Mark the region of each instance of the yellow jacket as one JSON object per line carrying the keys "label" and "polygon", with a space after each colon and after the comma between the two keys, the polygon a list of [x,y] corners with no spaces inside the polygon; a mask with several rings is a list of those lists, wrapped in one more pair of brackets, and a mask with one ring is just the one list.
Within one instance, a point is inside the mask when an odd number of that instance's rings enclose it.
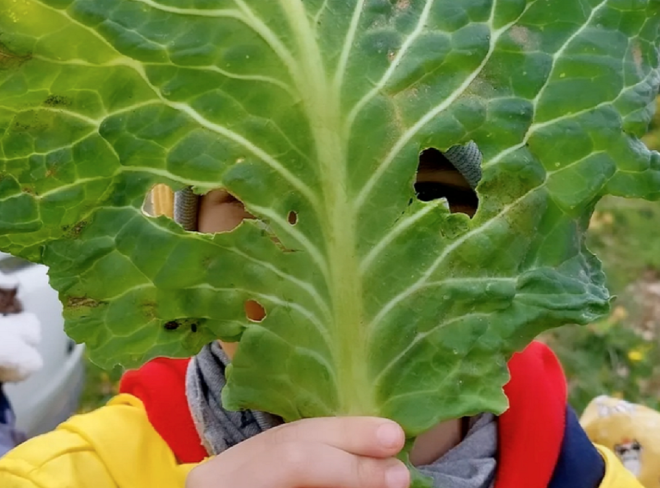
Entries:
{"label": "yellow jacket", "polygon": [[0,460],[0,487],[5,488],[183,488],[188,474],[194,465],[179,465],[170,448],[150,424],[141,401],[130,395],[118,395],[107,406],[90,413],[73,417],[52,432],[33,439],[21,445]]}
{"label": "yellow jacket", "polygon": [[[183,488],[188,474],[195,465],[178,463],[170,448],[154,429],[148,419],[142,402],[132,395],[124,394],[115,398],[105,407],[91,413],[73,417],[53,432],[33,439],[15,449],[0,461],[0,487],[6,488]],[[612,451],[598,447],[608,469],[600,488],[641,488],[640,484],[625,470]]]}

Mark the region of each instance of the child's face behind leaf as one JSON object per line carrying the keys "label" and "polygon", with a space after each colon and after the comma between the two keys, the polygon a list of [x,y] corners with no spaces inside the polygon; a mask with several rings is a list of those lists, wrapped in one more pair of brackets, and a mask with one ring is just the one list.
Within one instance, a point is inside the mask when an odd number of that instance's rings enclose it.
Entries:
{"label": "child's face behind leaf", "polygon": [[[418,170],[415,188],[419,199],[425,201],[446,198],[450,209],[454,213],[464,213],[472,217],[476,211],[478,202],[474,190],[470,188],[467,180],[437,151],[438,157],[434,159],[426,158],[422,159]],[[248,212],[240,201],[226,191],[221,189],[209,192],[201,200],[198,218],[198,231],[207,233],[229,232],[235,228],[245,219],[255,218]],[[264,318],[264,310],[257,302],[247,302],[246,307],[246,313],[249,319],[259,321]],[[229,357],[233,357],[237,347],[236,343],[220,343]]]}

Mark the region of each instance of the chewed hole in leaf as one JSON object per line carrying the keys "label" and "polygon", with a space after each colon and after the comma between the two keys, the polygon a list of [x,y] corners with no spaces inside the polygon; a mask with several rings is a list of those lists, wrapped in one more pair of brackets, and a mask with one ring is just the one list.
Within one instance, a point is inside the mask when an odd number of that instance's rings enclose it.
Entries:
{"label": "chewed hole in leaf", "polygon": [[213,190],[201,197],[195,193],[189,188],[175,192],[168,185],[158,184],[150,191],[145,199],[142,209],[145,214],[151,217],[166,216],[174,220],[186,230],[212,234],[233,231],[244,219],[254,219],[240,200],[224,189]]}
{"label": "chewed hole in leaf", "polygon": [[230,232],[240,225],[243,220],[255,218],[245,208],[244,204],[234,196],[225,190],[224,189],[214,190],[203,196],[199,204],[197,225],[200,232],[207,233],[211,233]]}
{"label": "chewed hole in leaf", "polygon": [[287,218],[289,224],[293,226],[297,224],[298,220],[298,214],[294,211],[290,211]]}
{"label": "chewed hole in leaf", "polygon": [[165,216],[176,221],[183,228],[188,231],[193,231],[197,230],[198,222],[198,214],[200,202],[200,197],[194,193],[191,188],[186,188],[175,192],[172,188],[165,184],[158,184],[151,189],[147,194],[142,206],[142,210],[144,214],[150,217],[158,217]]}
{"label": "chewed hole in leaf", "polygon": [[174,191],[168,186],[164,184],[158,184],[149,191],[146,196],[141,210],[147,215],[152,217],[167,216],[173,219],[174,199]]}
{"label": "chewed hole in leaf", "polygon": [[451,162],[445,154],[435,148],[428,148],[421,152],[419,158],[419,164],[415,186],[415,191],[418,199],[426,202],[444,198],[447,202],[452,213],[463,213],[471,217],[476,213],[479,203],[478,196],[463,173]]}
{"label": "chewed hole in leaf", "polygon": [[248,300],[245,304],[245,310],[246,316],[249,321],[258,323],[263,321],[266,317],[266,312],[263,306],[258,302],[254,300]]}

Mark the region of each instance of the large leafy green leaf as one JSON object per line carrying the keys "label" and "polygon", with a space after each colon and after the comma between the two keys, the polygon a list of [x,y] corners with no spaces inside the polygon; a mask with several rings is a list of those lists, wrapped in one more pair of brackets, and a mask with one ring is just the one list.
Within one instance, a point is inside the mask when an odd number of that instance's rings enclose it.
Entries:
{"label": "large leafy green leaf", "polygon": [[[394,418],[413,436],[441,420],[482,411],[505,410],[506,360],[543,330],[570,322],[586,323],[606,312],[609,300],[599,263],[584,246],[584,233],[593,206],[604,194],[660,199],[660,158],[638,142],[650,119],[658,81],[659,0],[7,0],[0,0],[0,249],[50,265],[52,282],[64,301],[69,335],[87,343],[97,363],[134,365],[158,355],[188,356],[215,338],[241,341],[223,398],[228,408],[257,407],[290,419],[339,414],[373,414]],[[474,140],[485,156],[476,217],[449,213],[442,202],[419,202],[412,188],[421,149],[445,149]],[[156,183],[205,191],[222,186],[242,200],[258,221],[245,222],[234,231],[213,236],[187,232],[167,218],[151,219],[140,210],[145,194]],[[245,319],[244,303],[256,299],[268,313],[258,324]]]}

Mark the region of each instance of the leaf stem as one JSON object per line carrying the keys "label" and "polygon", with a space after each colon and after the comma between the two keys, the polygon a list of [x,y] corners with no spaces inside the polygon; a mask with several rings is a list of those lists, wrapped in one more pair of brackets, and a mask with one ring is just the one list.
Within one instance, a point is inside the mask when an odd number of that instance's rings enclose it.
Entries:
{"label": "leaf stem", "polygon": [[323,195],[326,225],[323,230],[327,248],[327,257],[329,265],[329,288],[332,298],[332,323],[329,327],[333,340],[333,350],[339,389],[339,415],[377,415],[378,411],[374,397],[372,385],[367,375],[367,353],[362,304],[363,291],[356,248],[356,214],[350,198],[347,170],[347,141],[341,130],[343,122],[340,110],[340,91],[329,77],[312,27],[309,22],[303,3],[299,0],[279,0],[299,49],[303,78],[299,82],[302,100],[308,117],[315,142]]}

